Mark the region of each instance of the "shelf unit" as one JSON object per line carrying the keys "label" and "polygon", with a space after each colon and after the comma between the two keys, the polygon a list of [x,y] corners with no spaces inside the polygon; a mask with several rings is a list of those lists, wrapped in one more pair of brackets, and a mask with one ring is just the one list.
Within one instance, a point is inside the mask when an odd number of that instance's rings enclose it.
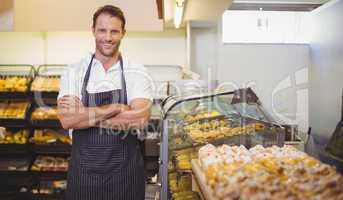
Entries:
{"label": "shelf unit", "polygon": [[[25,144],[0,144],[0,155],[9,158],[22,157],[29,160],[28,171],[0,171],[0,178],[6,179],[6,183],[1,183],[0,199],[27,200],[48,199],[59,200],[64,199],[64,193],[58,194],[35,194],[31,193],[32,186],[38,184],[42,180],[66,180],[67,176],[67,172],[62,172],[32,171],[31,168],[37,155],[60,156],[69,157],[71,150],[71,145],[58,143],[54,144],[34,144],[29,141]],[[31,77],[30,81],[28,85],[28,90],[24,92],[16,92],[10,91],[0,92],[0,97],[2,101],[22,101],[29,102],[29,107],[26,111],[24,119],[0,119],[0,126],[9,129],[26,129],[30,132],[29,137],[32,137],[35,129],[62,129],[61,125],[58,120],[31,120],[31,115],[35,107],[42,103],[57,104],[56,101],[58,92],[46,91],[39,92],[35,91],[31,91],[31,85],[35,78],[41,76],[60,76],[60,73],[56,74],[55,71],[62,72],[64,65],[40,66],[39,67],[37,72],[31,65],[0,65],[0,77],[16,76],[20,77],[27,76]],[[54,69],[52,74],[49,71],[50,69]]]}

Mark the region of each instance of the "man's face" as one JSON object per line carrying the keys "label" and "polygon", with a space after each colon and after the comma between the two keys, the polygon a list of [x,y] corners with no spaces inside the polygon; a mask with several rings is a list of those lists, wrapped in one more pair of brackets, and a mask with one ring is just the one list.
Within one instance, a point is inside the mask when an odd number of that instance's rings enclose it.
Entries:
{"label": "man's face", "polygon": [[97,19],[95,25],[95,27],[93,27],[93,34],[95,38],[96,46],[96,48],[103,56],[110,57],[114,56],[118,51],[119,49],[121,39],[124,37],[125,32],[121,29],[122,24],[121,20],[108,14],[100,14]]}

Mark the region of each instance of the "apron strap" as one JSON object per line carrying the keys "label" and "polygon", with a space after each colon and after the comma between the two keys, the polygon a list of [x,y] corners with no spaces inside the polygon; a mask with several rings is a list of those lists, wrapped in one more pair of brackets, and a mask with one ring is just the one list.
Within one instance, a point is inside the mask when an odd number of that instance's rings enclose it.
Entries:
{"label": "apron strap", "polygon": [[87,88],[88,83],[90,75],[90,71],[93,61],[93,60],[95,56],[95,54],[93,54],[90,62],[87,68],[87,70],[84,78],[81,92],[82,98],[82,103],[86,106],[90,105],[89,104],[88,93],[86,88]]}
{"label": "apron strap", "polygon": [[121,94],[121,103],[125,104],[126,105],[128,104],[127,97],[127,90],[125,77],[124,73],[123,60],[121,54],[119,56],[120,64],[121,72],[121,76],[122,87]]}

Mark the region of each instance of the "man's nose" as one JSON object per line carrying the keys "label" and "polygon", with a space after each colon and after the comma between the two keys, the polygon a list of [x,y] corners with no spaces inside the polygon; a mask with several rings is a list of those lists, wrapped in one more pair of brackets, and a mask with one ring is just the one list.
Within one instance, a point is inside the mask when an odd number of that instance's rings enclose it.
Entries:
{"label": "man's nose", "polygon": [[111,33],[112,32],[107,32],[105,38],[106,41],[111,41],[112,40]]}

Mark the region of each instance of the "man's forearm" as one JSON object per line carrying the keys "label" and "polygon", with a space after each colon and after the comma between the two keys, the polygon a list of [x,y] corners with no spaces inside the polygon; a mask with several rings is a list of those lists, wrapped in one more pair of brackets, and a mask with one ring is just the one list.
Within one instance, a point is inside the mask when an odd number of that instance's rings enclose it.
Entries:
{"label": "man's forearm", "polygon": [[104,121],[99,121],[101,122],[96,125],[103,128],[120,129],[118,130],[139,129],[144,128],[147,124],[150,118],[150,109],[146,109],[148,110],[141,110],[141,112],[136,112],[131,110],[129,111],[125,111],[119,114]]}
{"label": "man's forearm", "polygon": [[122,130],[135,129],[139,129],[144,128],[147,124],[149,120],[150,116],[145,116],[140,118],[132,119],[128,119],[124,118],[117,116],[119,117],[114,117],[109,119],[104,122],[105,121],[100,121],[97,125],[98,127],[105,128],[115,129]]}
{"label": "man's forearm", "polygon": [[59,113],[59,118],[64,129],[81,129],[95,126],[99,121],[102,121],[108,118],[112,117],[121,112],[121,110],[125,109],[125,105],[119,104],[108,104],[110,105],[106,105],[97,107],[82,107],[84,108],[78,110],[77,108],[63,108],[59,107],[58,109]]}

